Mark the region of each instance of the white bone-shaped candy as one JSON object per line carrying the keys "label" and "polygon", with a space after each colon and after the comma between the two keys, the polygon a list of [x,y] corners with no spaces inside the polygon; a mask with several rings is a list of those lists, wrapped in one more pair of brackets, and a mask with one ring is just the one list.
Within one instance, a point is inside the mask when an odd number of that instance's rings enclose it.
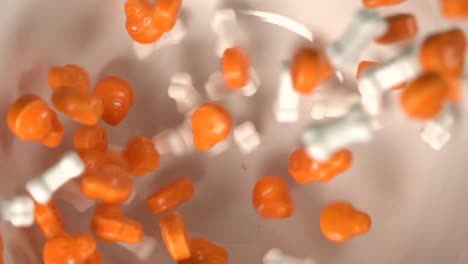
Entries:
{"label": "white bone-shaped candy", "polygon": [[191,128],[189,122],[184,122],[183,124],[174,129],[167,129],[159,133],[153,137],[153,141],[157,150],[159,154],[164,155],[169,154],[177,156],[182,156],[187,154],[194,150],[193,137]]}
{"label": "white bone-shaped candy", "polygon": [[256,149],[260,144],[260,137],[253,123],[249,121],[247,121],[235,127],[233,133],[234,140],[239,148],[242,154],[246,154],[250,153]]}
{"label": "white bone-shaped candy", "polygon": [[148,236],[144,236],[142,240],[138,243],[126,243],[118,242],[118,244],[134,254],[139,260],[144,260],[142,261],[148,260],[148,259],[153,253],[158,243],[157,242],[154,238]]}
{"label": "white bone-shaped candy", "polygon": [[281,66],[281,70],[278,90],[275,101],[273,105],[273,110],[275,117],[276,121],[283,123],[287,123],[294,122],[298,120],[299,112],[299,108],[300,96],[293,88],[290,71],[290,66],[289,62],[283,62]]}
{"label": "white bone-shaped candy", "polygon": [[34,222],[34,201],[28,196],[23,195],[21,196],[16,196],[9,200],[4,200],[0,201],[0,208],[1,216],[3,220],[8,221],[13,225],[19,227],[31,226]]}
{"label": "white bone-shaped candy", "polygon": [[193,86],[192,79],[190,74],[181,72],[175,74],[172,76],[170,85],[168,89],[168,93],[169,97],[175,100],[177,109],[181,113],[186,114],[193,110],[203,102],[202,96]]}
{"label": "white bone-shaped candy", "polygon": [[448,105],[439,113],[437,117],[430,121],[425,124],[420,133],[421,139],[429,145],[432,149],[436,150],[440,150],[451,138],[451,131],[450,131],[454,124],[455,120],[452,106]]}
{"label": "white bone-shaped candy", "polygon": [[216,53],[218,57],[222,57],[223,54],[226,49],[232,47],[245,45],[246,41],[246,37],[239,25],[237,21],[237,17],[235,12],[231,9],[223,9],[216,11],[212,21],[212,29],[217,36]]}
{"label": "white bone-shaped candy", "polygon": [[303,259],[298,258],[286,255],[280,250],[279,249],[273,248],[266,253],[263,258],[263,264],[315,264],[316,262],[309,258]]}

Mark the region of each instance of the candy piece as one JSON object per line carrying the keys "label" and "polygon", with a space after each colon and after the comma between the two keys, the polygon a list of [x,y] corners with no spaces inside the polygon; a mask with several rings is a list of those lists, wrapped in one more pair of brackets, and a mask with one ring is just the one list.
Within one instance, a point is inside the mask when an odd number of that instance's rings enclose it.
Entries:
{"label": "candy piece", "polygon": [[453,29],[451,30],[445,31],[433,34],[427,37],[422,45],[420,53],[420,61],[423,68],[428,71],[436,71],[440,73],[451,82],[451,87],[449,93],[447,94],[449,101],[457,101],[461,100],[461,93],[459,84],[457,82],[463,73],[467,41],[463,31],[459,29]]}
{"label": "candy piece", "polygon": [[333,154],[340,149],[345,148],[354,143],[367,142],[371,140],[375,129],[376,129],[375,124],[370,116],[364,112],[361,105],[357,104],[352,107],[349,112],[344,116],[323,122],[311,124],[303,132],[302,139],[306,147],[307,153],[317,161],[326,161],[330,159]]}
{"label": "candy piece", "polygon": [[106,164],[94,170],[87,170],[85,174],[82,176],[81,189],[84,195],[89,198],[99,200],[106,203],[119,203],[123,202],[129,198],[132,192],[133,183],[131,178],[127,171],[118,166],[111,164]]}
{"label": "candy piece", "polygon": [[326,57],[317,50],[313,48],[303,48],[297,52],[294,56],[291,68],[291,73],[294,90],[299,93],[304,94],[308,94],[312,93],[318,84],[323,81],[329,78],[332,74],[333,70],[331,66],[328,62]]}
{"label": "candy piece", "polygon": [[153,137],[154,144],[159,154],[162,155],[171,154],[177,156],[182,156],[191,152],[194,148],[193,138],[192,131],[188,122],[179,125],[176,129],[167,129],[159,133]]}
{"label": "candy piece", "polygon": [[294,204],[292,199],[289,193],[288,186],[287,182],[278,176],[267,176],[259,180],[255,185],[252,196],[254,206],[258,215],[265,218],[274,218],[279,219],[286,218],[292,215],[294,211]]}
{"label": "candy piece", "polygon": [[0,212],[2,220],[8,221],[14,226],[18,227],[22,227],[31,226],[34,221],[34,208],[35,208],[33,200],[28,196],[16,196],[11,199],[7,200],[0,200]]}
{"label": "candy piece", "polygon": [[138,43],[147,44],[153,43],[157,41],[164,34],[164,30],[157,28],[153,20],[153,14],[154,8],[152,4],[147,0],[127,0],[125,4],[126,22],[126,29],[131,38]]}
{"label": "candy piece", "polygon": [[168,89],[168,93],[169,97],[175,100],[177,109],[181,113],[186,114],[192,111],[202,103],[202,97],[200,93],[193,87],[192,79],[189,73],[177,73],[172,76],[170,85]]}
{"label": "candy piece", "polygon": [[54,201],[50,201],[49,203],[45,204],[40,204],[36,203],[35,208],[34,215],[35,221],[45,237],[49,239],[60,235],[65,234],[65,227],[63,219]]}
{"label": "candy piece", "polygon": [[140,223],[125,217],[122,208],[118,205],[112,204],[101,204],[96,209],[91,222],[91,229],[98,238],[108,242],[114,242],[137,243],[141,241],[143,237],[143,229]]}
{"label": "candy piece", "polygon": [[392,44],[403,41],[409,40],[416,36],[418,32],[418,27],[415,15],[409,14],[404,13],[402,14],[393,15],[385,18],[387,22],[388,26],[387,30],[384,34],[380,36],[375,39],[376,43],[383,44]]}
{"label": "candy piece", "polygon": [[441,111],[446,95],[450,89],[450,85],[442,76],[435,72],[426,72],[409,84],[407,89],[402,92],[400,99],[400,103],[403,109],[409,117],[417,119],[428,120],[433,118]]}
{"label": "candy piece", "polygon": [[181,8],[182,0],[157,0],[155,4],[153,13],[152,17],[153,23],[157,28],[162,30],[165,32],[171,31],[175,24]]}
{"label": "candy piece", "polygon": [[416,48],[410,47],[404,50],[401,54],[390,60],[384,63],[365,69],[360,77],[358,87],[360,93],[362,97],[362,103],[368,113],[372,115],[377,115],[381,112],[382,94],[387,90],[394,89],[398,86],[416,77],[421,73],[421,69]]}
{"label": "candy piece", "polygon": [[304,184],[308,183],[312,181],[327,182],[331,180],[340,174],[348,170],[351,165],[352,159],[352,154],[349,150],[345,149],[340,150],[334,153],[328,161],[321,162],[311,159],[304,148],[300,148],[291,154],[289,158],[289,172],[294,179],[299,183]]}
{"label": "candy piece", "polygon": [[332,242],[346,242],[354,236],[360,235],[368,232],[371,226],[371,218],[367,214],[356,209],[350,204],[346,202],[337,201],[329,204],[322,210],[320,218],[320,227],[323,235]]}
{"label": "candy piece", "polygon": [[16,101],[10,108],[7,115],[7,124],[10,131],[21,139],[24,140],[31,140],[43,143],[49,146],[55,146],[61,143],[63,136],[63,125],[60,123],[56,114],[47,104],[47,103],[37,96],[32,94],[25,94],[16,100]]}
{"label": "candy piece", "polygon": [[246,38],[244,33],[241,29],[237,21],[236,12],[232,9],[223,9],[215,11],[211,25],[213,30],[217,34],[216,54],[221,58],[225,50],[231,47],[241,46],[245,46]]}
{"label": "candy piece", "polygon": [[96,248],[94,252],[91,255],[86,261],[85,264],[101,264],[102,262],[102,253]]}
{"label": "candy piece", "polygon": [[74,141],[73,141],[76,151],[82,155],[87,151],[94,150],[103,152],[107,151],[108,142],[107,133],[105,128],[99,125],[94,125],[96,126],[82,127],[76,130],[74,134]]}
{"label": "candy piece", "polygon": [[188,178],[182,178],[175,181],[170,184],[163,187],[157,191],[153,194],[147,199],[146,204],[149,210],[154,214],[165,212],[169,210],[173,209],[183,203],[192,198],[194,191],[192,180]]}
{"label": "candy piece", "polygon": [[146,236],[143,236],[143,239],[138,243],[125,243],[119,242],[118,244],[134,254],[140,260],[148,260],[151,255],[153,254],[158,243],[157,242],[154,238]]}
{"label": "candy piece", "polygon": [[128,162],[121,153],[119,153],[112,151],[108,151],[104,153],[100,151],[94,150],[90,150],[85,153],[82,157],[84,163],[87,171],[101,168],[104,165],[113,165],[118,167],[124,170],[124,171],[128,171],[128,166],[129,168]]}
{"label": "candy piece", "polygon": [[196,109],[192,116],[191,121],[193,132],[193,138],[195,146],[202,151],[206,151],[213,147],[216,144],[226,139],[230,134],[232,127],[232,118],[230,114],[223,106],[212,103],[205,103]]}
{"label": "candy piece", "polygon": [[455,122],[455,119],[452,107],[445,107],[434,119],[425,124],[423,128],[420,133],[422,140],[428,144],[432,149],[436,150],[440,150],[444,145],[448,143],[451,138],[451,132],[450,130],[453,126]]}
{"label": "candy piece", "polygon": [[84,164],[81,160],[77,153],[73,152],[69,152],[62,157],[60,161],[46,171],[40,176],[34,178],[30,180],[26,183],[26,188],[33,198],[39,203],[47,203],[51,198],[54,192],[56,192],[59,188],[72,179],[77,177],[82,174],[85,168]]}
{"label": "candy piece", "polygon": [[191,246],[191,257],[185,260],[179,261],[178,264],[228,264],[228,252],[223,248],[215,244],[204,238],[190,238]]}
{"label": "candy piece", "polygon": [[125,149],[123,153],[124,157],[128,160],[130,174],[131,173],[138,176],[142,176],[152,171],[156,170],[159,166],[159,155],[154,145],[153,141],[145,137],[141,136],[135,136],[130,140]]}
{"label": "candy piece", "polygon": [[52,98],[52,102],[58,111],[64,114],[73,120],[81,124],[86,125],[95,125],[101,117],[103,113],[103,103],[97,98],[77,89],[75,89],[72,87],[62,87],[54,92]]}
{"label": "candy piece", "polygon": [[83,92],[87,93],[89,90],[90,82],[90,78],[88,72],[83,68],[77,65],[66,65],[61,67],[53,67],[49,70],[48,75],[48,81],[50,86],[54,92],[58,91],[61,87],[70,87],[75,88]]}
{"label": "candy piece", "polygon": [[90,256],[95,252],[96,248],[96,244],[92,237],[85,235],[77,235],[73,236],[64,234],[48,240],[45,245],[43,251],[43,259],[45,264],[54,264],[77,263],[85,263]]}
{"label": "candy piece", "polygon": [[299,94],[294,90],[290,72],[290,67],[289,62],[283,62],[281,66],[280,80],[278,90],[273,108],[274,115],[277,122],[284,123],[289,123],[298,121],[299,111]]}
{"label": "candy piece", "polygon": [[102,101],[104,110],[102,117],[104,121],[110,125],[115,126],[121,123],[127,115],[132,105],[134,100],[134,96],[132,88],[129,83],[125,80],[115,76],[111,76],[102,79],[97,83],[95,88],[93,94]]}
{"label": "candy piece", "polygon": [[260,144],[260,137],[253,123],[248,121],[235,127],[233,133],[234,139],[242,154],[248,154],[257,149]]}
{"label": "candy piece", "polygon": [[375,10],[361,9],[354,15],[353,19],[340,39],[329,45],[326,50],[329,59],[335,68],[339,68],[346,64],[352,64],[357,63],[359,57],[366,47],[377,37],[385,33],[387,29],[387,24],[384,18]]}
{"label": "candy piece", "polygon": [[190,240],[182,215],[177,212],[175,212],[165,215],[160,218],[160,226],[162,238],[168,251],[171,256],[175,261],[179,261],[190,258],[191,254],[190,249],[191,249]]}
{"label": "candy piece", "polygon": [[[361,61],[358,66],[358,68],[356,74],[356,80],[359,80],[363,72],[368,68],[373,67],[379,65],[379,63],[371,61]],[[389,90],[399,90],[403,89],[407,87],[407,83],[405,82],[401,84],[391,88],[386,88]]]}
{"label": "candy piece", "polygon": [[445,17],[445,18],[452,19],[459,19],[468,18],[468,1],[466,0],[440,0],[441,9],[442,13]]}
{"label": "candy piece", "polygon": [[274,248],[268,251],[263,258],[263,264],[315,264],[316,262],[309,258],[303,259],[301,259],[284,254],[281,250]]}
{"label": "candy piece", "polygon": [[222,61],[222,68],[224,80],[227,87],[233,89],[238,89],[244,87],[247,83],[249,79],[250,62],[249,57],[246,51],[239,47],[230,47],[225,50],[223,54]]}
{"label": "candy piece", "polygon": [[363,5],[368,8],[376,8],[388,6],[397,5],[407,1],[405,0],[362,0]]}

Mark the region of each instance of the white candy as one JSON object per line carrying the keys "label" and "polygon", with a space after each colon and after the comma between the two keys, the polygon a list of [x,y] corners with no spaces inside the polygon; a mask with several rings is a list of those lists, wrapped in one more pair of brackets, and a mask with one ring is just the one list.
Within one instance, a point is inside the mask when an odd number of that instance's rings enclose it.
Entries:
{"label": "white candy", "polygon": [[375,129],[375,125],[371,117],[364,112],[361,105],[354,105],[346,115],[332,120],[328,120],[324,122],[313,124],[306,128],[303,132],[302,139],[310,156],[317,160],[325,161],[328,160],[333,153],[342,148],[347,147],[354,143],[371,141]]}
{"label": "white candy", "polygon": [[202,97],[198,91],[193,87],[192,80],[191,76],[187,73],[177,73],[172,76],[170,85],[168,89],[168,93],[169,97],[175,100],[177,109],[180,113],[187,114],[201,104],[203,101]]}
{"label": "white candy", "polygon": [[216,72],[211,75],[210,76],[205,84],[205,90],[209,99],[213,101],[218,101],[237,93],[239,93],[245,96],[251,96],[255,94],[260,84],[260,80],[255,70],[252,67],[250,70],[250,78],[248,82],[244,87],[237,89],[231,89],[226,87],[223,75],[221,72]]}
{"label": "white candy", "polygon": [[238,146],[242,154],[246,154],[250,153],[256,149],[260,144],[260,137],[256,130],[256,129],[252,122],[247,121],[235,127],[233,132],[234,140]]}
{"label": "white candy", "polygon": [[31,226],[34,222],[34,201],[27,196],[16,196],[10,200],[6,200],[0,201],[0,209],[1,215],[3,220],[11,222],[12,225],[19,227]]}
{"label": "white candy", "polygon": [[231,9],[224,9],[216,11],[212,21],[212,29],[216,34],[217,36],[216,53],[218,57],[222,57],[224,51],[228,48],[236,46],[241,46],[245,45],[246,41],[246,37],[239,25],[237,21],[236,13]]}
{"label": "white candy", "polygon": [[328,56],[335,68],[339,68],[343,66],[343,64],[353,64],[357,62],[361,54],[368,45],[377,37],[385,33],[387,29],[387,24],[385,19],[375,10],[364,9],[360,9],[354,16],[352,21],[349,25],[340,39],[332,43],[326,50]]}
{"label": "white candy", "polygon": [[26,184],[26,188],[33,198],[39,203],[47,203],[55,192],[66,183],[72,179],[79,176],[83,173],[85,166],[76,152],[70,152],[65,154],[60,161],[41,175],[30,180]]}
{"label": "white candy", "polygon": [[279,87],[275,102],[273,106],[273,110],[275,117],[276,121],[283,123],[287,123],[294,122],[298,120],[299,112],[299,108],[300,96],[293,88],[290,71],[290,66],[288,62],[283,62],[280,75]]}
{"label": "white candy", "polygon": [[451,129],[455,122],[455,119],[453,113],[453,108],[447,105],[443,110],[436,118],[426,123],[421,131],[420,135],[423,141],[427,143],[429,146],[435,150],[440,150],[445,144],[449,142],[451,135],[450,129]]}
{"label": "white candy", "polygon": [[388,89],[392,88],[416,77],[421,71],[417,50],[413,47],[409,47],[398,56],[386,62],[369,68],[365,70],[360,77],[358,84],[358,88],[362,97],[362,102],[368,113],[372,115],[378,115],[381,111],[382,94]]}
{"label": "white candy", "polygon": [[187,154],[191,152],[194,148],[192,131],[189,122],[184,122],[183,124],[174,129],[167,129],[153,137],[153,141],[160,155],[164,155],[169,154],[177,156],[182,156]]}
{"label": "white candy", "polygon": [[267,252],[263,258],[263,264],[315,264],[316,262],[310,258],[302,259],[286,255],[280,250],[275,248],[273,248]]}
{"label": "white candy", "polygon": [[177,19],[176,23],[172,30],[166,33],[156,42],[152,44],[142,44],[137,42],[133,42],[133,49],[137,57],[142,60],[150,56],[155,51],[164,47],[175,45],[179,44],[185,36],[187,32],[186,27],[184,23],[181,19]]}
{"label": "white candy", "polygon": [[311,110],[310,114],[312,119],[319,120],[326,118],[334,118],[342,116],[349,112],[349,109],[354,105],[360,102],[361,98],[358,93],[357,93],[343,89],[326,89],[322,90],[318,90],[312,94],[312,97],[310,101]]}
{"label": "white candy", "polygon": [[72,180],[63,186],[55,195],[56,199],[62,200],[68,203],[74,207],[78,212],[82,212],[86,211],[95,205],[95,201],[87,198],[81,191],[81,187],[80,182],[76,180]]}
{"label": "white candy", "polygon": [[156,246],[157,246],[157,242],[154,238],[146,236],[144,236],[141,242],[137,243],[126,243],[118,242],[119,245],[125,248],[134,254],[139,260],[143,260],[144,261],[149,259],[149,258],[155,250]]}

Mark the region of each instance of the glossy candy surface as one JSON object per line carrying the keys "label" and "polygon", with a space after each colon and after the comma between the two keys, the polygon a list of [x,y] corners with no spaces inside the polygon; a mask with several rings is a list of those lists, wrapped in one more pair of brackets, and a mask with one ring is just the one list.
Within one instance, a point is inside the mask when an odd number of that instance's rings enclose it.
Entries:
{"label": "glossy candy surface", "polygon": [[146,203],[149,210],[154,214],[165,212],[169,210],[173,209],[188,200],[192,197],[194,193],[194,189],[192,181],[188,178],[181,178],[163,187],[147,198]]}
{"label": "glossy candy surface", "polygon": [[213,147],[216,144],[226,139],[229,135],[232,129],[232,118],[230,114],[223,106],[212,103],[205,103],[196,109],[193,114],[191,120],[194,143],[197,148],[202,151],[206,151]]}
{"label": "glossy candy surface", "polygon": [[265,218],[275,218],[277,219],[286,218],[292,215],[294,211],[294,204],[289,192],[289,188],[287,182],[279,176],[268,176],[260,179],[254,186],[252,197],[254,206],[258,215]]}

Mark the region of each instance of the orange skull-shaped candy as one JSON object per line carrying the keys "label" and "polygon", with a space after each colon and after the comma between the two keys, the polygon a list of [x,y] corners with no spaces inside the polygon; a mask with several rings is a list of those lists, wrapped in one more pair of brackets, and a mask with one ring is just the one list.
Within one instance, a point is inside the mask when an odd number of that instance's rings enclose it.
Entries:
{"label": "orange skull-shaped candy", "polygon": [[190,250],[191,248],[190,242],[190,238],[187,231],[183,217],[178,212],[174,212],[169,214],[165,215],[160,218],[160,224],[161,234],[164,242],[168,251],[171,256],[175,261],[179,261],[190,258],[191,254]]}
{"label": "orange skull-shaped candy", "polygon": [[224,80],[227,87],[233,89],[238,89],[243,87],[248,84],[249,78],[250,64],[249,57],[245,50],[239,47],[233,47],[225,50],[222,59],[222,67]]}
{"label": "orange skull-shaped candy", "polygon": [[156,26],[153,22],[153,17],[154,8],[152,4],[147,0],[127,0],[125,6],[125,12],[127,17],[126,24],[126,29],[131,38],[135,41],[142,44],[148,44],[156,42],[164,33],[165,31],[156,27]]}
{"label": "orange skull-shaped candy", "polygon": [[362,0],[363,5],[368,8],[377,8],[394,5],[397,5],[406,1],[408,0]]}
{"label": "orange skull-shaped candy", "polygon": [[223,248],[215,244],[204,238],[191,238],[191,258],[178,262],[178,264],[228,264],[228,252]]}
{"label": "orange skull-shaped candy", "polygon": [[303,48],[297,52],[294,56],[291,67],[291,76],[294,88],[296,92],[303,94],[309,94],[313,92],[313,91],[319,83],[329,78],[332,73],[332,68],[325,56],[321,54],[318,50],[311,48]]}
{"label": "orange skull-shaped candy", "polygon": [[54,201],[50,201],[49,203],[45,204],[41,204],[35,203],[34,213],[35,221],[38,226],[46,238],[52,238],[65,233],[65,226],[61,215]]}
{"label": "orange skull-shaped candy", "polygon": [[197,148],[202,151],[206,151],[213,147],[216,144],[226,139],[230,134],[232,127],[232,117],[226,109],[220,105],[212,103],[205,103],[195,110],[192,116],[191,122],[192,126],[194,143]]}
{"label": "orange skull-shaped candy", "polygon": [[289,193],[288,185],[285,180],[278,176],[268,176],[259,180],[256,184],[254,188],[252,196],[254,206],[256,210],[257,214],[265,218],[275,218],[279,219],[288,217],[292,215],[294,211],[294,204],[292,199]]}
{"label": "orange skull-shaped candy", "polygon": [[48,75],[48,81],[50,86],[55,93],[59,88],[64,87],[72,87],[80,90],[83,92],[88,92],[90,84],[90,80],[89,75],[87,71],[81,67],[77,65],[66,65],[62,67],[53,67],[49,70]]}
{"label": "orange skull-shaped candy", "polygon": [[154,25],[158,28],[166,32],[170,31],[174,26],[178,17],[182,3],[182,0],[157,0],[154,6],[153,17],[152,15]]}
{"label": "orange skull-shaped candy", "polygon": [[83,263],[95,252],[96,248],[96,244],[92,237],[85,235],[76,235],[74,236],[64,234],[48,240],[45,245],[43,251],[43,258],[45,264],[56,264],[79,263]]}
{"label": "orange skull-shaped candy", "polygon": [[415,15],[403,13],[405,14],[399,14],[390,16],[386,18],[388,26],[387,31],[382,35],[376,38],[375,41],[380,44],[391,44],[403,41],[409,40],[415,36],[418,32],[418,27]]}
{"label": "orange skull-shaped candy", "polygon": [[106,129],[98,124],[94,126],[88,126],[82,127],[76,130],[74,134],[74,146],[78,153],[83,154],[88,151],[94,150],[104,152],[107,150],[108,142]]}
{"label": "orange skull-shaped candy", "polygon": [[172,209],[176,207],[182,203],[190,199],[193,195],[194,191],[193,184],[191,180],[187,178],[181,178],[168,185],[165,186],[156,192],[147,199],[146,203],[148,208],[151,212],[155,214],[167,211]]}
{"label": "orange skull-shaped candy", "polygon": [[152,140],[142,136],[136,136],[130,140],[122,154],[126,159],[128,161],[130,174],[131,173],[138,176],[142,176],[148,173],[157,169],[159,165],[159,155]]}

